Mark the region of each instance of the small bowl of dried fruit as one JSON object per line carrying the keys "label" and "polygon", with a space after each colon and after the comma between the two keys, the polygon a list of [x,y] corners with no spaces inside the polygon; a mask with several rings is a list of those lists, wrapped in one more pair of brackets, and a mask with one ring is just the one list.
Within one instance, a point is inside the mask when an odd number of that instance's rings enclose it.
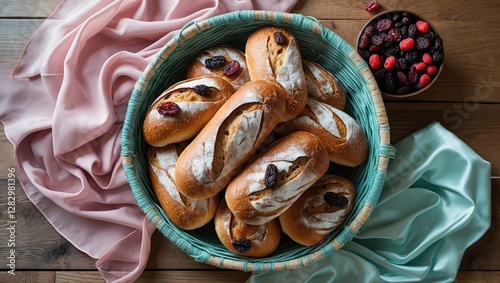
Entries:
{"label": "small bowl of dried fruit", "polygon": [[431,23],[415,13],[401,10],[391,10],[376,15],[364,26],[359,35],[357,43],[357,52],[365,59],[374,75],[382,94],[392,97],[407,97],[416,95],[425,91],[435,82],[443,67],[444,59],[444,51],[443,40],[435,28]]}

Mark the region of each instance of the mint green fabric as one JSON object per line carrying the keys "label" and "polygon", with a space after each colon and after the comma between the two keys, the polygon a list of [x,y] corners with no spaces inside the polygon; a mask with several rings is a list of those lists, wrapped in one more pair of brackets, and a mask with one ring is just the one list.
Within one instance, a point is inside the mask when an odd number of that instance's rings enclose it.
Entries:
{"label": "mint green fabric", "polygon": [[424,129],[407,137],[396,145],[397,156],[389,165],[386,182],[378,203],[372,214],[359,234],[339,251],[318,262],[297,270],[253,274],[247,281],[252,283],[283,282],[291,283],[298,282],[320,283],[338,282],[451,282],[455,279],[464,251],[484,234],[490,226],[491,210],[490,194],[491,184],[491,166],[458,138],[438,123],[433,123]]}

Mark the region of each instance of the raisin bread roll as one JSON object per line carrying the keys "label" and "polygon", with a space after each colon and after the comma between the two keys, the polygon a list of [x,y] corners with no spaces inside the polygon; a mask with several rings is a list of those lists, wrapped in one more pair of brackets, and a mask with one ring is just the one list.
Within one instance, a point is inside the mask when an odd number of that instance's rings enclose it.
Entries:
{"label": "raisin bread roll", "polygon": [[314,61],[303,60],[304,73],[306,78],[308,94],[308,97],[332,106],[343,111],[346,101],[346,93],[341,83],[326,69]]}
{"label": "raisin bread roll", "polygon": [[188,67],[187,78],[193,78],[203,76],[217,76],[222,78],[232,84],[235,89],[236,90],[251,79],[250,78],[247,66],[245,54],[239,50],[233,47],[225,45],[220,46],[214,46],[204,51],[197,56]]}
{"label": "raisin bread roll", "polygon": [[173,85],[160,95],[152,104],[147,114],[143,123],[143,136],[147,143],[156,147],[160,147],[189,139],[197,134],[234,92],[234,88],[227,82],[221,78],[213,77],[201,77],[183,81]]}
{"label": "raisin bread roll", "polygon": [[226,187],[243,164],[251,157],[281,119],[285,110],[285,90],[277,84],[265,81],[250,81],[237,90],[208,123],[179,157],[175,170],[175,178],[179,190],[189,198],[200,199],[211,197]]}
{"label": "raisin bread roll", "polygon": [[216,233],[224,246],[232,252],[239,255],[250,257],[264,257],[273,253],[279,245],[281,234],[281,229],[277,218],[267,223],[260,225],[249,225],[242,222],[235,217],[228,208],[224,199],[222,199],[215,216],[214,220]]}
{"label": "raisin bread roll", "polygon": [[305,106],[307,97],[307,88],[306,81],[302,66],[302,59],[298,44],[294,36],[290,32],[283,28],[274,26],[269,26],[257,30],[251,34],[247,40],[246,49],[247,63],[251,80],[275,80],[281,84],[287,91],[288,95],[287,104],[287,112],[282,121],[288,120],[299,114]]}
{"label": "raisin bread roll", "polygon": [[243,222],[252,225],[260,225],[270,221],[278,216],[291,206],[294,201],[308,188],[326,172],[329,166],[328,154],[324,145],[315,135],[301,131],[288,135],[274,143],[254,158],[249,163],[228,185],[225,196],[228,206],[235,216]]}
{"label": "raisin bread roll", "polygon": [[303,193],[284,213],[279,216],[279,219],[283,232],[296,242],[305,246],[312,246],[324,240],[328,235],[339,227],[348,216],[352,210],[356,195],[355,187],[350,181],[342,177],[333,175],[324,175],[312,186]]}
{"label": "raisin bread roll", "polygon": [[179,154],[182,149],[178,144],[170,144],[162,148],[150,147],[148,152],[149,166],[149,171],[154,191],[159,201],[161,206],[171,221],[178,227],[182,229],[189,230],[195,229],[203,226],[211,220],[215,214],[218,206],[218,194],[210,198],[197,200],[191,199],[185,196],[178,191],[173,174],[174,168]]}
{"label": "raisin bread roll", "polygon": [[279,124],[274,131],[281,135],[286,135],[295,131],[307,131],[319,137],[326,147],[331,161],[338,164],[346,166],[353,167],[360,165],[366,159],[368,148],[367,140],[362,128],[357,121],[346,113],[325,103],[319,102],[313,99],[308,99],[307,105],[299,116],[289,121]]}

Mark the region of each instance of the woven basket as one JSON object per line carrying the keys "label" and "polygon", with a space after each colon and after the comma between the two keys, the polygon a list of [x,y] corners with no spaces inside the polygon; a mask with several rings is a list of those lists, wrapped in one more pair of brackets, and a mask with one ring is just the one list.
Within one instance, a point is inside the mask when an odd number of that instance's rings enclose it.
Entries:
{"label": "woven basket", "polygon": [[[202,21],[186,25],[179,35],[164,46],[150,63],[136,84],[129,103],[123,128],[122,143],[122,161],[128,181],[139,205],[151,222],[169,239],[197,261],[224,268],[248,271],[274,271],[298,268],[320,260],[338,250],[358,233],[369,216],[378,199],[384,183],[389,159],[394,153],[389,143],[389,126],[383,102],[377,84],[365,62],[352,47],[336,34],[320,24],[314,19],[297,14],[262,11],[239,11],[218,16]],[[250,258],[236,255],[228,251],[219,240],[215,232],[213,222],[193,231],[185,231],[173,225],[162,209],[153,191],[148,172],[146,159],[148,146],[142,137],[142,123],[149,107],[155,98],[169,86],[185,78],[188,65],[200,52],[214,45],[225,44],[233,46],[243,51],[248,36],[257,29],[269,25],[282,26],[294,34],[298,41],[303,58],[315,61],[329,70],[341,81],[348,95],[345,111],[358,120],[365,132],[369,145],[369,151],[367,161],[355,168],[333,166],[333,172],[349,179],[357,186],[357,197],[352,213],[341,228],[319,244],[311,247],[304,247],[284,237],[275,253],[265,258]]]}

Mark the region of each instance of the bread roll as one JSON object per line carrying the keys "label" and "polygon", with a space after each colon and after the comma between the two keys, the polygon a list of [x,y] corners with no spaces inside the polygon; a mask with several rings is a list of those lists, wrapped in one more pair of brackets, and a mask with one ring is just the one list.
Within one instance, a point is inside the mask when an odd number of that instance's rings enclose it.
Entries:
{"label": "bread roll", "polygon": [[[187,78],[193,78],[203,76],[217,76],[222,78],[232,84],[235,89],[236,90],[251,79],[250,78],[247,67],[245,54],[239,50],[233,47],[225,45],[220,46],[215,46],[208,49],[199,54],[192,62],[188,68],[187,74]],[[227,68],[235,67],[235,64],[239,66],[237,71],[227,73],[229,69],[223,70]],[[234,66],[227,66],[231,63]]]}
{"label": "bread roll", "polygon": [[320,242],[324,239],[332,232],[338,228],[348,216],[352,210],[356,195],[355,187],[350,181],[342,177],[333,175],[324,175],[312,186],[304,192],[292,206],[279,216],[279,219],[283,232],[296,242],[305,246],[311,246]]}
{"label": "bread roll", "polygon": [[283,28],[274,26],[267,26],[254,32],[248,37],[245,50],[250,77],[253,80],[276,80],[286,89],[288,94],[286,114],[281,121],[289,120],[299,114],[305,106],[307,97],[307,88],[306,81],[302,66],[302,59],[298,44],[295,38],[290,32]]}
{"label": "bread roll", "polygon": [[213,77],[201,77],[180,82],[170,87],[157,98],[152,104],[147,114],[143,123],[143,136],[147,143],[155,147],[159,147],[189,139],[197,134],[234,92],[234,88],[227,82],[221,78]]}
{"label": "bread roll", "polygon": [[281,231],[278,219],[275,219],[267,223],[260,225],[249,225],[242,222],[235,217],[228,208],[224,198],[219,205],[214,221],[215,223],[215,229],[218,236],[223,245],[232,252],[239,255],[251,257],[263,257],[272,254],[278,246],[280,241]]}
{"label": "bread roll", "polygon": [[326,148],[320,140],[312,134],[303,131],[290,134],[274,143],[254,158],[228,185],[225,196],[228,206],[235,216],[245,223],[253,225],[260,225],[270,221],[278,216],[291,206],[294,201],[308,188],[327,171],[329,164]]}
{"label": "bread roll", "polygon": [[223,106],[183,152],[179,157],[175,170],[175,177],[179,190],[188,197],[196,199],[209,198],[224,189],[240,168],[254,153],[277,124],[285,111],[285,92],[282,87],[277,84],[265,81],[251,81],[242,86]]}
{"label": "bread roll", "polygon": [[281,135],[286,135],[295,131],[307,131],[319,137],[326,147],[331,161],[338,164],[351,167],[359,166],[366,158],[368,149],[367,140],[362,128],[357,121],[346,113],[327,104],[312,99],[308,99],[307,105],[299,116],[289,121],[280,124],[275,128],[275,132]]}
{"label": "bread roll", "polygon": [[161,206],[171,221],[178,227],[182,229],[189,230],[195,229],[201,227],[210,221],[214,216],[218,206],[218,194],[208,199],[193,200],[185,196],[178,191],[173,174],[174,169],[179,153],[181,149],[178,144],[171,144],[161,148],[151,147],[148,152],[149,166],[149,171],[153,188]]}
{"label": "bread roll", "polygon": [[326,69],[314,61],[303,60],[304,73],[306,78],[308,94],[308,97],[332,106],[343,111],[346,101],[346,93],[341,83]]}

